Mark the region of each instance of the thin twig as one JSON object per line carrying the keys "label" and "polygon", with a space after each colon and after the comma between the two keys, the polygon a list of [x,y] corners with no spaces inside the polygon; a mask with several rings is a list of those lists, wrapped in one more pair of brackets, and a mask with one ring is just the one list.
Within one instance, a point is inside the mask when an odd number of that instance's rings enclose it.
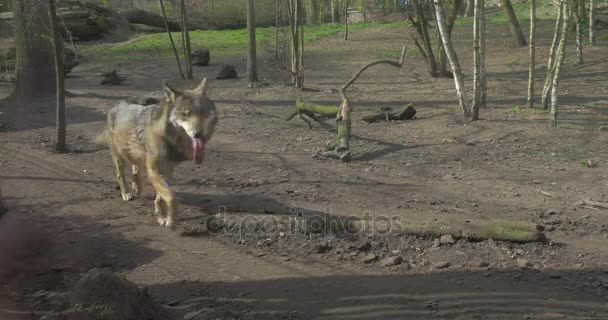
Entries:
{"label": "thin twig", "polygon": [[592,201],[591,199],[583,197],[581,197],[581,201],[585,204],[591,206],[606,209],[608,209],[608,203],[602,202]]}

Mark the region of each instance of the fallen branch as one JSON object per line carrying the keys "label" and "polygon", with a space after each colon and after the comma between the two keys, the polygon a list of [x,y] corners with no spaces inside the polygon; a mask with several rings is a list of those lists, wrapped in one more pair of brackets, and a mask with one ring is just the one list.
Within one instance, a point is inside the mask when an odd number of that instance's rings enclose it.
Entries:
{"label": "fallen branch", "polygon": [[608,209],[608,203],[602,202],[592,201],[592,200],[587,198],[581,197],[581,201],[585,204],[591,206],[606,209]]}
{"label": "fallen branch", "polygon": [[451,224],[434,224],[426,225],[408,224],[406,220],[391,224],[389,229],[375,230],[372,222],[354,217],[319,215],[296,216],[288,215],[234,214],[210,216],[205,224],[209,233],[225,231],[229,232],[242,232],[244,227],[249,232],[255,232],[303,234],[345,234],[354,235],[377,234],[388,236],[401,236],[408,235],[413,236],[438,238],[444,235],[451,235],[457,239],[466,239],[472,241],[479,241],[489,239],[521,243],[528,242],[542,242],[546,240],[542,227],[535,224],[518,221],[509,221],[497,220],[493,221],[483,220],[466,223],[460,226],[455,226]]}
{"label": "fallen branch", "polygon": [[297,115],[304,121],[308,124],[309,128],[312,129],[312,125],[310,121],[307,120],[306,117],[310,118],[317,122],[319,121],[316,115],[335,117],[339,111],[339,107],[335,106],[329,106],[312,103],[305,102],[299,97],[296,101],[296,107],[294,111],[287,116],[285,120],[289,121]]}
{"label": "fallen branch", "polygon": [[409,120],[415,118],[416,110],[412,106],[411,102],[410,105],[402,111],[398,113],[399,112],[393,111],[383,111],[379,113],[373,115],[363,116],[362,120],[368,123],[372,123],[380,121],[390,121]]}

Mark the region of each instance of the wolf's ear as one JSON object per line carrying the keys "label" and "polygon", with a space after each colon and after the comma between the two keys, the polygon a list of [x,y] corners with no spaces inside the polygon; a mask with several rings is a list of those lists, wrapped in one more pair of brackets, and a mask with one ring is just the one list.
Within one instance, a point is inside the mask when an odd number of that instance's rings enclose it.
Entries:
{"label": "wolf's ear", "polygon": [[172,102],[176,100],[177,96],[181,94],[181,92],[180,92],[169,85],[168,82],[164,81],[163,86],[166,97]]}
{"label": "wolf's ear", "polygon": [[194,89],[193,92],[200,95],[207,95],[208,87],[208,83],[207,78],[204,78],[199,85],[199,86]]}

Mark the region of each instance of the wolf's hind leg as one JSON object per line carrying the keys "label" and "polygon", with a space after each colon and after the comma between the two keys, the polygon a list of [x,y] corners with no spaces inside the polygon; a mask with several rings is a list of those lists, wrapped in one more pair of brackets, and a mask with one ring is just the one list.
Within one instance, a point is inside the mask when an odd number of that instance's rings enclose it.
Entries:
{"label": "wolf's hind leg", "polygon": [[157,217],[157,222],[162,226],[166,224],[166,214],[165,210],[163,206],[164,206],[162,199],[161,194],[157,192],[156,196],[154,201],[155,213]]}
{"label": "wolf's hind leg", "polygon": [[112,158],[115,165],[116,171],[116,178],[121,192],[122,200],[127,201],[134,199],[133,195],[127,192],[125,181],[124,168],[124,159],[113,149],[111,149]]}
{"label": "wolf's hind leg", "polygon": [[132,164],[132,180],[133,178],[132,184],[132,188],[136,196],[140,196],[142,188],[142,176],[141,178],[139,167],[136,165]]}

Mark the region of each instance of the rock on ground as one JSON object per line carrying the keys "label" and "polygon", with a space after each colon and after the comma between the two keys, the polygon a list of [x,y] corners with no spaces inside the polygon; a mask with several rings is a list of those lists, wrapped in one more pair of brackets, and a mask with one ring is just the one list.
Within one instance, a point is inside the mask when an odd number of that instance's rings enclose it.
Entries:
{"label": "rock on ground", "polygon": [[149,320],[163,320],[168,318],[160,307],[156,306],[145,290],[139,289],[136,285],[122,277],[116,275],[109,270],[96,268],[89,271],[78,281],[71,294],[70,299],[72,307],[70,319],[103,320],[130,320],[134,319]]}
{"label": "rock on ground", "polygon": [[227,79],[238,78],[238,72],[237,74],[236,69],[233,65],[229,65],[223,64],[225,65],[222,65],[221,69],[217,77],[217,79]]}

